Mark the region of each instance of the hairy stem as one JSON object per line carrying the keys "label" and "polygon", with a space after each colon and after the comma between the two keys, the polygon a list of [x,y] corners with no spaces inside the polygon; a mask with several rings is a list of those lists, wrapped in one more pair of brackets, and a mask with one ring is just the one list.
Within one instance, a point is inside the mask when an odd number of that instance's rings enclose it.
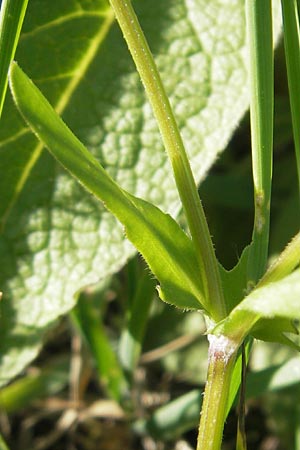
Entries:
{"label": "hairy stem", "polygon": [[204,395],[197,445],[197,450],[220,450],[222,439],[224,423],[226,418],[228,398],[232,374],[233,372],[238,346],[232,341],[222,335],[220,336],[209,335],[209,361],[207,379]]}
{"label": "hairy stem", "polygon": [[206,219],[188,159],[174,115],[152,55],[130,1],[120,0],[109,0],[112,6],[144,86],[158,124],[166,150],[171,162],[177,187],[187,219],[192,239],[194,243],[206,300],[205,308],[217,322],[226,316],[226,309],[217,262]]}

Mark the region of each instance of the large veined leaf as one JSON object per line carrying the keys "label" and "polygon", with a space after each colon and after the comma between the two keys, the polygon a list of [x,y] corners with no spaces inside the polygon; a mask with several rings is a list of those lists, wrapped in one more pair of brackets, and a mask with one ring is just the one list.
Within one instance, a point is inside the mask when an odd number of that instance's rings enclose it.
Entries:
{"label": "large veined leaf", "polygon": [[[0,380],[2,384],[18,372],[36,355],[44,329],[60,315],[69,310],[75,303],[74,295],[80,288],[118,270],[135,251],[124,237],[122,226],[59,167],[51,156],[47,154],[22,121],[8,96],[4,110],[0,128],[1,192],[0,281],[3,298],[1,307]],[[153,116],[123,39],[106,1],[31,0],[28,10],[16,58],[77,135],[122,187],[173,214],[179,209],[178,197]],[[245,64],[244,0],[230,0],[226,2],[196,0],[167,0],[153,4],[151,0],[135,1],[137,12],[160,70],[177,117],[196,177],[200,181],[228,140],[234,128],[247,107],[247,75]]]}

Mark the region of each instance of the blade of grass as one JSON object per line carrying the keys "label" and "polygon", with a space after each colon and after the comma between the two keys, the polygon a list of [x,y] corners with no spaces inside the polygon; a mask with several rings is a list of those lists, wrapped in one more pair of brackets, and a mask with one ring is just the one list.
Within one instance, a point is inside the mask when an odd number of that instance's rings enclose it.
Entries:
{"label": "blade of grass", "polygon": [[281,0],[283,20],[285,53],[287,70],[288,81],[292,120],[293,131],[296,156],[299,190],[299,197],[300,195],[300,82],[300,39],[299,18],[298,5],[296,0]]}
{"label": "blade of grass", "polygon": [[218,321],[226,316],[226,307],[222,290],[217,261],[206,219],[188,159],[174,115],[152,55],[147,42],[130,1],[118,0],[109,0],[112,6],[144,86],[158,124],[164,144],[172,165],[176,184],[187,219],[195,249],[202,281],[207,299],[211,304],[211,311],[214,319]]}
{"label": "blade of grass", "polygon": [[128,310],[128,314],[127,325],[122,332],[119,347],[119,356],[123,369],[131,382],[133,372],[137,365],[140,354],[145,331],[153,298],[154,294],[155,282],[148,273],[144,270],[144,274],[140,275],[136,282],[136,291],[130,304]]}
{"label": "blade of grass", "polygon": [[9,448],[5,442],[2,436],[0,434],[0,450],[9,450]]}
{"label": "blade of grass", "polygon": [[89,299],[81,295],[79,298],[76,306],[70,314],[71,319],[77,328],[84,337],[94,359],[98,371],[100,383],[105,389],[110,397],[117,401],[120,401],[125,391],[126,382],[122,370],[115,352],[109,340],[102,320],[97,310],[96,311]]}
{"label": "blade of grass", "polygon": [[300,268],[283,278],[253,290],[231,311],[227,318],[218,324],[213,331],[218,336],[224,335],[236,343],[242,342],[244,338],[259,326],[259,321],[264,321],[264,330],[265,340],[268,335],[270,341],[276,341],[276,335],[280,336],[287,331],[292,332],[293,328],[290,321],[299,319],[300,274]]}
{"label": "blade of grass", "polygon": [[246,12],[247,34],[249,53],[250,100],[251,137],[252,145],[252,160],[253,170],[255,214],[252,238],[253,244],[249,252],[248,271],[249,288],[254,286],[264,273],[266,266],[268,254],[272,170],[273,136],[274,77],[273,70],[272,18],[271,0],[260,1],[256,0],[246,0]]}
{"label": "blade of grass", "polygon": [[15,381],[6,387],[2,388],[0,392],[0,410],[5,411],[6,414],[14,413],[30,405],[35,400],[39,399],[39,398],[53,395],[63,389],[69,383],[69,367],[70,363],[68,357],[60,357],[62,358],[53,359],[50,364],[40,370],[19,379]]}
{"label": "blade of grass", "polygon": [[8,81],[7,77],[10,64],[14,57],[27,6],[29,0],[3,0],[2,2],[0,16],[0,119],[1,117],[2,111],[6,93]]}
{"label": "blade of grass", "polygon": [[273,264],[269,267],[267,271],[258,284],[259,287],[265,285],[271,282],[277,281],[291,273],[300,263],[300,231],[286,247],[280,255],[276,259]]}

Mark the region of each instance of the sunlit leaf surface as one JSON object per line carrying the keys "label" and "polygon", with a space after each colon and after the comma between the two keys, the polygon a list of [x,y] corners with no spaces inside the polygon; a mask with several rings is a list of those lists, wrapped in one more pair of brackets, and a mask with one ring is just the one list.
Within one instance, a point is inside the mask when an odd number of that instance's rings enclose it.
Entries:
{"label": "sunlit leaf surface", "polygon": [[[21,370],[37,353],[45,328],[74,305],[74,295],[77,290],[120,269],[135,250],[124,237],[122,228],[110,214],[59,167],[52,157],[44,151],[25,125],[8,96],[4,109],[0,132],[1,175],[0,184],[1,201],[0,208],[1,231],[0,244],[0,285],[4,295],[1,306],[0,383],[4,383]],[[118,183],[132,193],[154,203],[167,212],[175,214],[179,207],[178,198],[156,124],[122,37],[105,0],[30,0],[16,60],[39,87],[75,133],[98,159]],[[247,76],[245,63],[244,0],[230,0],[226,2],[197,0],[167,0],[153,4],[151,0],[136,2],[136,9],[170,97],[198,182],[202,179],[220,151],[224,148],[234,129],[247,107]]]}

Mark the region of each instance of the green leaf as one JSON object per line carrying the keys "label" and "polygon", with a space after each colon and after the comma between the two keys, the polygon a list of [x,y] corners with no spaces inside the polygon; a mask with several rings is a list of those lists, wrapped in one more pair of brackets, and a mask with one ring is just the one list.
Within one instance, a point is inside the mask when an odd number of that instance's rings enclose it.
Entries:
{"label": "green leaf", "polygon": [[298,176],[298,182],[299,196],[300,194],[300,129],[299,125],[300,113],[300,102],[299,98],[300,90],[299,86],[300,66],[299,54],[300,50],[300,40],[299,17],[299,6],[296,0],[293,1],[281,0],[283,20],[284,34],[284,40],[288,81],[292,120],[296,159],[296,165]]}
{"label": "green leaf", "polygon": [[256,314],[256,313],[265,318],[284,317],[291,319],[298,318],[300,313],[300,301],[299,297],[300,291],[300,271],[298,268],[296,271],[276,282],[274,282],[260,288],[254,290],[236,309],[246,310],[252,313]]}
{"label": "green leaf", "polygon": [[[234,369],[232,373],[229,392],[228,397],[226,412],[226,417],[227,417],[233,405],[238,399],[238,392],[241,385],[242,365],[242,349],[240,348],[239,350]],[[245,347],[246,365],[248,365],[250,353],[252,348],[253,339],[249,339],[244,341]]]}
{"label": "green leaf", "polygon": [[[204,317],[195,310],[183,315],[181,311],[177,309],[168,307],[167,305],[161,305],[156,313],[152,315],[149,321],[145,338],[144,352],[141,358],[141,364],[157,361],[164,372],[168,372],[169,376],[179,377],[182,382],[192,385],[204,384],[206,380],[207,370],[207,361],[208,345],[205,333],[206,329]],[[160,330],[160,333],[153,333],[153,330]]]}
{"label": "green leaf", "polygon": [[7,88],[7,78],[9,66],[14,57],[15,52],[19,38],[21,29],[27,6],[28,0],[3,0],[0,4],[1,8],[0,17],[0,118],[2,111]]}
{"label": "green leaf", "polygon": [[[31,134],[20,118],[9,96],[7,96],[0,131],[1,172],[0,187],[0,217],[1,225],[0,248],[0,284],[4,294],[1,309],[1,383],[18,373],[36,355],[45,326],[75,305],[74,293],[82,287],[119,270],[135,250],[124,238],[123,230],[116,220],[60,168]],[[30,0],[16,58],[83,142],[122,187],[162,208],[173,215],[178,211],[178,198],[157,128],[126,46],[105,0],[86,1],[54,0]],[[218,154],[225,146],[248,105],[247,76],[245,64],[244,0],[233,0],[221,6],[216,0],[191,2],[168,0],[154,4],[151,0],[136,2],[136,10],[156,60],[177,118],[198,182],[202,179]]]}
{"label": "green leaf", "polygon": [[9,450],[9,449],[2,436],[0,434],[0,450]]}
{"label": "green leaf", "polygon": [[138,277],[135,281],[134,285],[136,288],[132,298],[129,297],[129,305],[127,309],[127,321],[120,338],[118,351],[120,362],[125,373],[131,383],[133,379],[133,375],[138,363],[142,348],[144,337],[155,292],[154,287],[154,281],[149,273],[146,271],[144,266],[142,267],[143,273],[139,270],[137,275]]}
{"label": "green leaf", "polygon": [[247,291],[248,269],[248,256],[251,244],[244,249],[242,254],[238,262],[232,270],[226,270],[223,266],[219,266],[226,303],[229,312],[244,298]]}
{"label": "green leaf", "polygon": [[199,421],[199,417],[202,401],[202,392],[199,390],[193,390],[186,394],[185,394],[161,407],[156,410],[148,420],[142,419],[133,424],[133,428],[136,433],[142,435],[149,434],[158,439],[166,440],[174,438],[191,429],[196,427]]}
{"label": "green leaf", "polygon": [[98,371],[99,379],[102,386],[110,397],[120,402],[125,390],[125,379],[114,350],[107,335],[102,318],[99,317],[99,311],[94,308],[90,300],[84,296],[80,296],[76,306],[71,313],[71,317],[74,323],[80,332],[84,337],[93,358]]}
{"label": "green leaf", "polygon": [[[181,434],[197,427],[202,400],[202,394],[201,390],[193,390],[183,395],[161,407],[156,410],[149,419],[136,421],[133,426],[135,431],[140,434],[150,433],[157,438],[164,439],[173,439]],[[255,398],[266,393],[279,391],[287,387],[299,384],[299,377],[300,363],[298,355],[296,358],[289,359],[285,362],[279,365],[271,366],[265,369],[247,374],[247,380],[246,399]],[[238,388],[235,391],[235,395]]]}
{"label": "green leaf", "polygon": [[40,370],[37,370],[17,380],[8,386],[1,389],[0,399],[0,408],[7,414],[12,414],[31,405],[35,401],[42,398],[52,396],[63,390],[68,385],[70,374],[70,363],[69,358],[64,356],[56,359],[52,359],[50,364]]}
{"label": "green leaf", "polygon": [[280,364],[272,365],[262,370],[251,372],[247,377],[247,398],[253,398],[264,394],[267,392],[275,392],[288,387],[288,386],[299,385],[299,380],[300,362],[298,354],[296,357],[290,358]]}
{"label": "green leaf", "polygon": [[294,323],[291,319],[280,317],[274,317],[270,319],[266,318],[260,319],[254,326],[251,334],[256,338],[266,342],[277,342],[286,345],[298,350],[298,346],[286,336],[282,333],[298,334],[298,331]]}
{"label": "green leaf", "polygon": [[258,330],[258,337],[267,340],[288,343],[282,334],[286,332],[295,332],[295,328],[291,324],[290,320],[295,320],[300,318],[300,269],[298,269],[291,274],[279,280],[255,289],[237,306],[231,312],[227,318],[215,327],[214,333],[219,334],[224,334],[235,340],[243,340],[245,336],[250,333],[256,336],[256,330]]}
{"label": "green leaf", "polygon": [[298,232],[278,257],[274,261],[260,281],[259,286],[265,285],[271,282],[277,281],[286,276],[290,274],[300,263],[300,232]]}
{"label": "green leaf", "polygon": [[118,186],[97,161],[71,132],[40,92],[14,62],[10,71],[10,86],[17,106],[29,125],[41,141],[65,168],[89,191],[104,203],[105,207],[113,213],[125,227],[125,231],[128,238],[142,254],[154,274],[160,282],[160,291],[162,299],[179,307],[199,309],[205,301],[203,297],[203,290],[198,273],[195,253],[191,241],[171,216],[165,214],[152,204],[133,196]]}

